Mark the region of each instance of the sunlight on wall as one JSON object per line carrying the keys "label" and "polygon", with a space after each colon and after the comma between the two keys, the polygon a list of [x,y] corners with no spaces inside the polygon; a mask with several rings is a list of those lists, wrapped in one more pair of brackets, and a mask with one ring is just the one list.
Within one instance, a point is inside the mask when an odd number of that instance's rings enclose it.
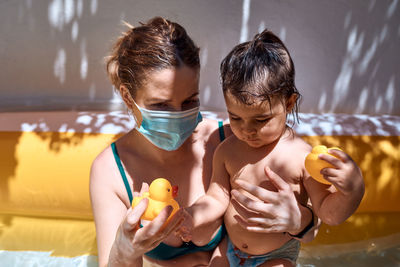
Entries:
{"label": "sunlight on wall", "polygon": [[[79,24],[78,20],[82,17],[84,10],[84,4],[83,0],[53,0],[49,3],[48,10],[48,20],[50,25],[62,33],[65,27],[71,24],[71,39],[73,43],[76,43],[79,38]],[[67,54],[65,48],[60,48],[54,62],[54,75],[58,78],[60,83],[63,84],[66,79],[66,74]],[[83,37],[80,43],[80,67],[79,71],[81,79],[84,80],[88,77],[88,54],[86,48],[86,41]],[[98,4],[97,0],[91,0],[89,8],[90,8],[90,14],[95,15],[98,9]],[[95,87],[91,86],[89,92],[90,98],[94,100],[95,94]]]}
{"label": "sunlight on wall", "polygon": [[333,92],[333,98],[330,112],[333,112],[337,106],[341,103],[342,99],[346,98],[349,90],[349,87],[353,72],[354,62],[359,58],[363,44],[364,40],[364,33],[361,33],[358,37],[357,26],[355,26],[351,31],[348,37],[347,46],[347,51],[342,64],[341,70],[338,76],[334,85]]}
{"label": "sunlight on wall", "polygon": [[71,36],[74,43],[77,40],[79,32],[79,25],[77,21],[74,21],[72,27],[71,32]]}
{"label": "sunlight on wall", "polygon": [[209,103],[209,102],[211,98],[211,89],[209,85],[208,85],[204,87],[203,92],[203,99],[204,103]]}
{"label": "sunlight on wall", "polygon": [[[356,21],[352,21],[352,14],[350,11],[346,16],[344,22],[344,28],[349,30],[347,41],[346,53],[343,56],[341,68],[333,87],[333,99],[330,104],[329,112],[336,112],[341,109],[341,105],[343,105],[343,100],[353,95],[354,87],[354,81],[357,79],[363,80],[364,85],[355,99],[358,103],[355,109],[355,113],[363,113],[369,110],[376,113],[391,113],[395,107],[394,103],[396,95],[396,83],[394,74],[389,77],[385,89],[385,84],[379,83],[373,79],[382,68],[381,60],[379,57],[381,51],[393,31],[393,24],[390,20],[393,16],[398,6],[398,0],[393,0],[386,10],[384,20],[381,27],[373,32],[371,37],[371,32],[358,27]],[[323,110],[326,99],[326,96],[322,95],[319,101],[318,109]],[[368,8],[368,12],[371,13],[375,7],[376,1],[371,1]],[[351,28],[350,24],[355,24]]]}
{"label": "sunlight on wall", "polygon": [[265,28],[265,21],[262,20],[259,25],[258,29],[258,33],[263,32],[261,31],[265,30],[266,26]]}
{"label": "sunlight on wall", "polygon": [[86,42],[84,38],[81,43],[80,51],[81,55],[80,73],[81,79],[84,80],[86,79],[88,71],[88,58],[86,50]]}
{"label": "sunlight on wall", "polygon": [[200,57],[201,67],[204,68],[205,68],[207,64],[208,54],[208,48],[209,47],[205,46],[203,48],[202,46],[200,53]]}
{"label": "sunlight on wall", "polygon": [[96,14],[98,6],[98,1],[96,0],[91,0],[90,11],[91,9],[91,14],[94,15]]}
{"label": "sunlight on wall", "polygon": [[284,42],[286,41],[286,33],[287,31],[285,27],[281,27],[279,34],[280,39]]}
{"label": "sunlight on wall", "polygon": [[59,29],[57,30],[62,31],[64,27],[64,25],[69,24],[72,20],[74,16],[75,10],[74,1],[72,0],[54,0],[49,4],[48,11],[48,18],[50,23],[53,27]]}
{"label": "sunlight on wall", "polygon": [[66,75],[66,54],[64,49],[60,48],[58,51],[56,58],[54,62],[54,74],[59,80],[62,85],[65,81]]}
{"label": "sunlight on wall", "polygon": [[395,12],[398,2],[398,0],[394,0],[390,5],[388,8],[387,13],[386,11],[386,16],[388,19],[392,17]]}
{"label": "sunlight on wall", "polygon": [[250,15],[250,8],[251,0],[243,0],[242,13],[242,23],[240,35],[240,43],[247,41],[248,37],[248,22]]}

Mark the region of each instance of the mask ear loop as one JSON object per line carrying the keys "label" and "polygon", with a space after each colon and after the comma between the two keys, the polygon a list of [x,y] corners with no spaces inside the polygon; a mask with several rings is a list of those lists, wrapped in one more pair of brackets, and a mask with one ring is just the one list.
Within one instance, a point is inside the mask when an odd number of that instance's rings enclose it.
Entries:
{"label": "mask ear loop", "polygon": [[132,114],[135,121],[135,126],[136,128],[140,128],[143,118],[138,106],[133,99],[132,96],[127,88],[123,85],[121,85],[119,89],[120,93],[120,94],[128,109],[128,113],[129,115]]}
{"label": "mask ear loop", "polygon": [[134,100],[132,100],[133,105],[132,105],[130,110],[129,110],[133,117],[135,121],[136,127],[136,128],[140,128],[141,124],[142,124],[143,118],[141,113],[138,107],[138,106]]}

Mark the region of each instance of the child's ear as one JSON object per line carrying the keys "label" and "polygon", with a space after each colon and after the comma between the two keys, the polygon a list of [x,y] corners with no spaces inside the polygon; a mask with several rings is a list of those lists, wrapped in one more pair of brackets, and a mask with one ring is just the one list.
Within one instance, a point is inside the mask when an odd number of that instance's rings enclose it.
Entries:
{"label": "child's ear", "polygon": [[129,110],[131,110],[134,116],[134,118],[138,127],[140,127],[141,124],[143,119],[142,120],[142,115],[140,111],[136,105],[134,100],[133,99],[131,94],[127,88],[125,86],[121,85],[119,89],[120,93],[120,94],[122,98]]}
{"label": "child's ear", "polygon": [[297,97],[297,95],[295,94],[293,94],[287,99],[286,104],[286,109],[287,113],[293,112],[292,111],[292,110],[294,107],[296,103]]}

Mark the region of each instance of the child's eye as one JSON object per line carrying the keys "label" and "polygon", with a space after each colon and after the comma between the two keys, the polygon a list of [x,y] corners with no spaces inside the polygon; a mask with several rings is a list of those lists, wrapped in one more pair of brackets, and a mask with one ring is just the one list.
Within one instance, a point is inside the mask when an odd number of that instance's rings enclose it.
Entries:
{"label": "child's eye", "polygon": [[231,120],[234,120],[237,121],[241,119],[238,117],[229,116],[230,121]]}
{"label": "child's eye", "polygon": [[257,122],[262,123],[268,122],[271,118],[266,118],[262,119],[256,119]]}

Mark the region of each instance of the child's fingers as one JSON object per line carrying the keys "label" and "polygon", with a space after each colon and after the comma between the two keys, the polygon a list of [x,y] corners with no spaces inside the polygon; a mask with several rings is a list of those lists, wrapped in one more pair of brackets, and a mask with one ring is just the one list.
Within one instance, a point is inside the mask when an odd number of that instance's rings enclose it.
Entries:
{"label": "child's fingers", "polygon": [[171,206],[167,206],[158,214],[156,218],[153,219],[150,223],[146,224],[146,226],[142,228],[144,234],[149,237],[158,236],[160,236],[160,231],[162,228],[165,222],[172,211],[172,207]]}
{"label": "child's fingers", "polygon": [[164,227],[165,227],[162,231],[165,237],[169,235],[173,232],[176,232],[182,225],[185,219],[184,212],[184,211],[181,207],[169,220]]}
{"label": "child's fingers", "polygon": [[341,161],[345,163],[349,161],[352,161],[351,157],[346,153],[340,150],[336,149],[329,149],[328,152],[329,153],[336,156],[337,158],[338,156],[341,160]]}
{"label": "child's fingers", "polygon": [[329,168],[325,168],[321,170],[321,174],[323,175],[324,179],[333,184],[336,184],[336,181],[339,175],[338,171],[337,169]]}
{"label": "child's fingers", "polygon": [[339,176],[340,174],[338,169],[330,168],[325,168],[321,170],[320,173],[325,177],[335,178]]}
{"label": "child's fingers", "polygon": [[165,225],[166,222],[173,209],[171,206],[168,206],[163,209],[155,219],[141,229],[142,231],[142,237],[150,247],[155,247],[174,231],[176,231],[179,226],[183,223],[183,219],[175,217],[175,220],[172,219]]}
{"label": "child's fingers", "polygon": [[343,163],[344,162],[340,159],[330,155],[326,154],[319,154],[319,159],[323,160],[329,163],[335,167],[336,168],[340,168],[340,167]]}

